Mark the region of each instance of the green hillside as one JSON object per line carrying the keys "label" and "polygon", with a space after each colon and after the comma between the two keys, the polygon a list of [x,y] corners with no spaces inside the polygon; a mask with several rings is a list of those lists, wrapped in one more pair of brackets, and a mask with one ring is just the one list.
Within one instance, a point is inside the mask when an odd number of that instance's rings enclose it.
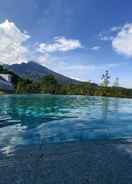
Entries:
{"label": "green hillside", "polygon": [[132,98],[132,89],[128,89],[120,87],[117,87],[99,86],[96,84],[88,82],[81,82],[77,84],[60,84],[60,82],[52,75],[48,75],[43,77],[36,81],[26,78],[26,79],[21,77],[18,75],[2,66],[0,66],[0,73],[3,74],[10,74],[11,76],[11,82],[14,87],[14,93],[22,94],[27,93],[36,93],[55,94],[74,95],[82,95],[101,96],[120,97],[125,97]]}

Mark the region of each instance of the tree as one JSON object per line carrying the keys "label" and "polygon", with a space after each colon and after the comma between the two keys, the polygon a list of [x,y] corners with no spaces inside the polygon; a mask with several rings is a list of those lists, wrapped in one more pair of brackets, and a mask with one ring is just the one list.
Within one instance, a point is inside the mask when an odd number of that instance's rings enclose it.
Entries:
{"label": "tree", "polygon": [[58,87],[58,83],[54,76],[50,75],[47,76],[42,78],[40,82],[40,88],[41,92],[55,94]]}
{"label": "tree", "polygon": [[107,69],[104,74],[103,74],[101,79],[102,81],[101,85],[105,87],[109,87],[108,86],[110,82],[110,78],[111,78],[109,74],[109,71]]}
{"label": "tree", "polygon": [[30,86],[32,83],[33,82],[28,79],[23,80],[25,79],[18,81],[16,87],[16,93],[25,93],[30,92],[31,87]]}
{"label": "tree", "polygon": [[119,78],[117,77],[114,82],[113,85],[113,87],[119,87]]}

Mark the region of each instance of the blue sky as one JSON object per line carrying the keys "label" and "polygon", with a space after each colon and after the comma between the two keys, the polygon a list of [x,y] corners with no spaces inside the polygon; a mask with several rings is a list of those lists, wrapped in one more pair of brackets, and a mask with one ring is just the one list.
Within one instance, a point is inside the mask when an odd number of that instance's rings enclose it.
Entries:
{"label": "blue sky", "polygon": [[132,88],[132,13],[131,9],[132,5],[132,1],[130,0],[123,1],[119,0],[108,0],[110,1],[102,0],[25,0],[21,1],[15,0],[0,0],[0,41],[2,46],[0,46],[0,62],[9,64],[25,62],[29,60],[33,60],[58,72],[76,79],[85,80],[89,80],[100,83],[100,79],[105,70],[109,70],[111,75],[111,85],[116,77],[119,77],[120,85]]}

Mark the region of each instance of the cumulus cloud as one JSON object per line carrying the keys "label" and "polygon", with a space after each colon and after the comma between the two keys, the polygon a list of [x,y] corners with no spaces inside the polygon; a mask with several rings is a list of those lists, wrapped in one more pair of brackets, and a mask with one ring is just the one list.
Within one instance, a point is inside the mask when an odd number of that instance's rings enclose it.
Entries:
{"label": "cumulus cloud", "polygon": [[14,23],[7,20],[4,21],[4,22],[0,24],[0,62],[3,64],[11,64],[25,62],[27,61],[27,58],[28,50],[26,46],[24,46],[24,43],[31,37],[26,33],[21,31]]}
{"label": "cumulus cloud", "polygon": [[112,46],[115,51],[120,54],[124,54],[125,56],[132,57],[132,23],[130,24],[125,24],[117,34],[112,41]]}
{"label": "cumulus cloud", "polygon": [[26,31],[22,31],[16,26],[14,22],[11,22],[7,20],[3,21],[5,22],[0,23],[0,63],[3,64],[11,64],[18,63],[27,62],[32,59],[34,59],[38,60],[38,58],[42,57],[46,58],[46,54],[50,54],[54,52],[65,52],[73,50],[80,48],[82,48],[82,46],[79,40],[73,39],[67,39],[64,37],[55,37],[52,42],[48,43],[37,43],[37,46],[36,44],[30,45],[30,48],[28,47],[27,42],[30,37],[30,36]]}
{"label": "cumulus cloud", "polygon": [[132,23],[128,23],[122,26],[115,26],[111,28],[107,31],[99,33],[99,37],[101,41],[106,41],[111,42],[111,43],[113,49],[116,53],[124,55],[128,57],[132,57]]}
{"label": "cumulus cloud", "polygon": [[48,52],[46,53],[61,52],[65,52],[77,49],[82,47],[82,46],[79,40],[71,39],[67,39],[64,37],[55,37],[53,41],[54,42],[49,43],[49,44],[47,43],[43,43],[39,44],[38,50],[40,53],[44,53]]}

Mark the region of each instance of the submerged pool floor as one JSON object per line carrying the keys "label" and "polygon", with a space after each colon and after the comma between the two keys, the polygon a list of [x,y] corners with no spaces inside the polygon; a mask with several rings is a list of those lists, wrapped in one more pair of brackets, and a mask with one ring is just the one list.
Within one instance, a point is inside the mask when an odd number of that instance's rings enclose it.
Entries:
{"label": "submerged pool floor", "polygon": [[86,141],[86,142],[55,144],[40,145],[28,146],[18,148],[14,154],[6,156],[5,154],[0,153],[0,184],[132,184],[132,146],[131,142],[111,141]]}

